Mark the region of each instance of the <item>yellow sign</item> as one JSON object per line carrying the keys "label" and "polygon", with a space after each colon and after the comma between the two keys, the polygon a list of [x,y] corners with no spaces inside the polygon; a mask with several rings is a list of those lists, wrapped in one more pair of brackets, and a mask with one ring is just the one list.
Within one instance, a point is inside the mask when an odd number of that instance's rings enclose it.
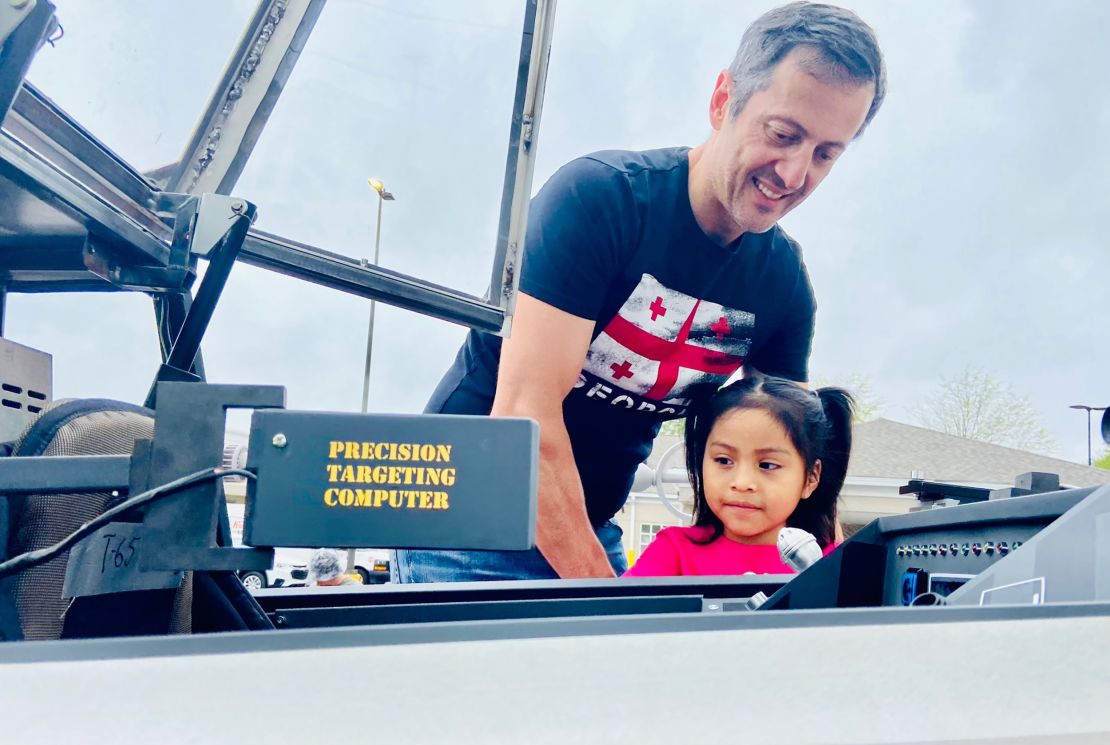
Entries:
{"label": "yellow sign", "polygon": [[339,484],[323,491],[323,503],[330,508],[341,507],[441,510],[449,509],[449,492],[443,489],[403,489],[365,488],[357,485],[389,486],[452,487],[456,481],[456,470],[451,464],[452,444],[380,442],[333,440],[328,443],[328,461],[325,465],[328,484]]}

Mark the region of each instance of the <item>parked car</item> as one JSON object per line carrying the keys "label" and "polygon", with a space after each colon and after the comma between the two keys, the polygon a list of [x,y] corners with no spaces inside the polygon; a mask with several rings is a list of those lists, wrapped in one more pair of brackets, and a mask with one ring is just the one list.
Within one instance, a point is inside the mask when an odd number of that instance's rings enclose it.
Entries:
{"label": "parked car", "polygon": [[[382,549],[356,549],[355,554],[354,570],[359,574],[364,584],[382,584],[390,581],[390,551]],[[339,551],[342,561],[346,560],[346,552]]]}
{"label": "parked car", "polygon": [[254,590],[275,587],[285,587],[306,586],[308,579],[308,559],[310,552],[304,549],[276,549],[273,569],[262,571],[241,571],[237,573],[247,590]]}

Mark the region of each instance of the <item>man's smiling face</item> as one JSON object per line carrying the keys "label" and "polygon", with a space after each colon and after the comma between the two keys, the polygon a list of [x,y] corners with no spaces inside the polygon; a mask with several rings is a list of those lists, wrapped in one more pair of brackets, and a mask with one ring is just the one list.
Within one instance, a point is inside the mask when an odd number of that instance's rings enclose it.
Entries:
{"label": "man's smiling face", "polygon": [[714,204],[713,232],[719,235],[765,232],[810,194],[831,171],[831,167],[860,129],[869,110],[874,93],[874,85],[810,72],[819,68],[812,50],[800,46],[787,55],[772,73],[770,86],[753,94],[736,117],[730,116],[732,81],[727,71],[720,76],[711,101],[711,122],[715,130],[707,156],[712,160],[709,177]]}

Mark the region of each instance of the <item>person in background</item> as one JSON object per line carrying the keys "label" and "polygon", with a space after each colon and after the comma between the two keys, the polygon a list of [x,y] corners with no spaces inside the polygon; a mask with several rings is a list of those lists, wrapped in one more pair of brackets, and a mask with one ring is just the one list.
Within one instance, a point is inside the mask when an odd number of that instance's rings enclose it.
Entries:
{"label": "person in background", "polygon": [[837,500],[846,475],[851,446],[852,397],[843,389],[830,387],[811,392],[786,379],[755,375],[726,386],[687,415],[685,434],[687,468],[695,493],[694,526],[664,528],[624,576],[779,574],[793,572],[781,561],[776,543],[780,530],[788,526],[811,532],[826,554],[836,546]]}
{"label": "person in background", "polygon": [[314,580],[314,584],[320,586],[358,585],[362,583],[350,575],[343,572],[338,554],[330,549],[318,549],[312,554],[309,564],[309,569]]}

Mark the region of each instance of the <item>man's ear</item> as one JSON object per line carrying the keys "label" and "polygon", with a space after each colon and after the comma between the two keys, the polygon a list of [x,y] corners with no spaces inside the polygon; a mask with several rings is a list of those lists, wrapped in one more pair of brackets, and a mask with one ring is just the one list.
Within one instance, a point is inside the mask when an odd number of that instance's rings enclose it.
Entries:
{"label": "man's ear", "polygon": [[803,487],[802,499],[808,499],[812,494],[819,484],[822,468],[822,462],[818,459],[814,464],[813,468],[809,474]]}
{"label": "man's ear", "polygon": [[722,70],[719,74],[710,101],[710,124],[714,130],[720,130],[728,117],[731,100],[732,78],[731,73],[727,70]]}

